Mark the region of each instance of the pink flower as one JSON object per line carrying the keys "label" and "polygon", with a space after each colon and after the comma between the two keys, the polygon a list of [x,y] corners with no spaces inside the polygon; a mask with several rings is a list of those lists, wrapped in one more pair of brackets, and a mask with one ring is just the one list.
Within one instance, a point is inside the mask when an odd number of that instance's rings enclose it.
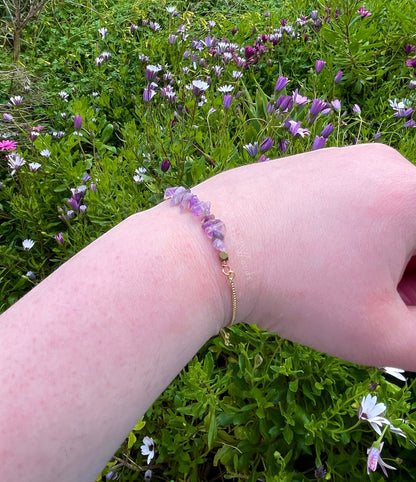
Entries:
{"label": "pink flower", "polygon": [[17,146],[17,141],[4,140],[0,142],[0,150],[3,151],[15,151]]}
{"label": "pink flower", "polygon": [[54,238],[57,242],[59,244],[64,245],[65,243],[65,239],[63,238],[63,234],[61,231],[59,234],[54,236]]}
{"label": "pink flower", "polygon": [[387,468],[394,470],[397,468],[387,465],[381,458],[380,454],[383,447],[384,442],[381,442],[379,450],[377,447],[373,446],[369,449],[367,449],[368,458],[367,461],[367,474],[370,474],[370,471],[373,472],[377,469],[377,465],[379,464],[385,476],[388,477],[386,469]]}
{"label": "pink flower", "polygon": [[363,8],[365,7],[360,7],[357,12],[361,15],[360,16],[364,18],[365,17],[371,16],[371,12],[368,11]]}

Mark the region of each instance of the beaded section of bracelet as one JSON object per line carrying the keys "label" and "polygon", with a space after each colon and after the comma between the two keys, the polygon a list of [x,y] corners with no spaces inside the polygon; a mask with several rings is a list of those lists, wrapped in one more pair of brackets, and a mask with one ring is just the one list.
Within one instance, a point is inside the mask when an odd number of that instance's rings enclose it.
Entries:
{"label": "beaded section of bracelet", "polygon": [[164,200],[170,200],[170,206],[179,206],[181,210],[187,210],[192,212],[196,217],[200,218],[202,230],[212,242],[214,249],[218,251],[222,269],[222,273],[226,276],[230,284],[232,295],[232,317],[228,327],[234,323],[236,316],[237,301],[236,292],[234,281],[235,274],[228,264],[229,257],[224,240],[226,232],[225,224],[210,213],[211,203],[202,201],[188,189],[182,186],[171,187],[167,188],[164,195]]}

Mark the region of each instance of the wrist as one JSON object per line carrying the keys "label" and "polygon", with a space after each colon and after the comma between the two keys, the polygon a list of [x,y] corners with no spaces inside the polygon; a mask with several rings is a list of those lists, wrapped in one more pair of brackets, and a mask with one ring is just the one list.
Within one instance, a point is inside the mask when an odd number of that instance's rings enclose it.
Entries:
{"label": "wrist", "polygon": [[201,225],[200,219],[176,207],[171,207],[168,200],[151,209],[132,217],[132,222],[137,224],[137,227],[147,226],[147,230],[152,233],[151,239],[152,251],[157,254],[153,258],[154,270],[159,272],[160,281],[152,284],[159,284],[162,291],[167,289],[167,293],[161,293],[164,303],[167,294],[166,306],[167,314],[174,310],[170,317],[172,323],[175,318],[180,325],[175,328],[183,330],[184,336],[189,331],[200,331],[205,338],[201,340],[201,345],[206,342],[208,338],[217,334],[221,328],[227,325],[231,318],[231,291],[229,283],[221,271],[222,267],[217,251],[213,248],[209,238],[204,235]]}

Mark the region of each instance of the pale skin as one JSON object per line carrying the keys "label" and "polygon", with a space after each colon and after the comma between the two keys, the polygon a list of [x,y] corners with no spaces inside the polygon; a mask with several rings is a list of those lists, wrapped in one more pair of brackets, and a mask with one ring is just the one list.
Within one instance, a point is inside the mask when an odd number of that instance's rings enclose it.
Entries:
{"label": "pale skin", "polygon": [[[3,480],[92,482],[138,419],[205,342],[227,324],[231,316],[231,290],[220,270],[219,259],[194,216],[164,202],[151,210],[130,217],[76,255],[0,317],[0,457]],[[357,363],[378,366],[394,366],[416,371],[416,282],[411,261],[416,252],[416,168],[393,149],[380,145],[363,145],[339,149],[333,148],[234,169],[214,177],[193,189],[201,200],[211,200],[213,213],[227,225],[226,241],[235,278],[238,300],[236,321],[254,323],[281,336]]]}

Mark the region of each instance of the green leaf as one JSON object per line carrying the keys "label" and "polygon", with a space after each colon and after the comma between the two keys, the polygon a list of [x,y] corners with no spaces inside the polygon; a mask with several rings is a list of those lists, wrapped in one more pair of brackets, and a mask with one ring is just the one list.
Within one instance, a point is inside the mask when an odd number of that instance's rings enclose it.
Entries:
{"label": "green leaf", "polygon": [[217,433],[217,422],[215,413],[215,409],[214,407],[210,407],[209,413],[206,418],[206,421],[208,425],[208,449],[212,448],[216,439]]}
{"label": "green leaf", "polygon": [[289,446],[293,440],[294,434],[292,430],[289,426],[290,425],[285,425],[285,426],[282,431],[282,432],[284,439]]}
{"label": "green leaf", "polygon": [[135,436],[134,432],[130,432],[130,434],[128,436],[128,448],[131,449],[136,442],[137,440],[136,434]]}
{"label": "green leaf", "polygon": [[292,392],[296,393],[298,390],[299,380],[297,377],[296,379],[290,382],[289,383],[289,390]]}

